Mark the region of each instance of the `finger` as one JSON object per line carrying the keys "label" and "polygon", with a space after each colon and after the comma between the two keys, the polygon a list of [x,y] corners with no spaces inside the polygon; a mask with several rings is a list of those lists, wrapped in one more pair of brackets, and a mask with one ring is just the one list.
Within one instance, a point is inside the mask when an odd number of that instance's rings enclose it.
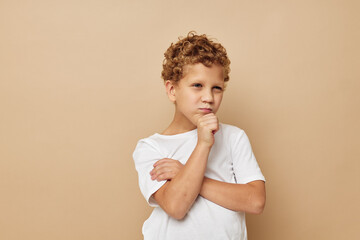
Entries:
{"label": "finger", "polygon": [[209,119],[213,119],[217,117],[214,115],[206,115],[202,116],[199,120],[200,121],[204,121]]}
{"label": "finger", "polygon": [[154,167],[152,171],[156,171],[165,167],[170,168],[178,166],[176,162],[175,161],[171,162],[164,162],[166,161],[159,163],[155,166]]}
{"label": "finger", "polygon": [[167,172],[165,173],[164,173],[160,175],[159,174],[156,178],[157,181],[170,180],[174,178],[175,176],[175,174],[171,172]]}
{"label": "finger", "polygon": [[154,163],[153,166],[155,167],[160,164],[162,164],[166,162],[179,161],[174,159],[168,158],[164,158],[162,159],[161,159]]}
{"label": "finger", "polygon": [[160,175],[171,171],[171,168],[166,167],[162,166],[164,167],[158,167],[153,169],[150,174],[151,175],[151,179],[153,180],[157,178]]}
{"label": "finger", "polygon": [[202,116],[201,120],[214,119],[218,119],[218,117],[214,114],[208,114],[203,116]]}
{"label": "finger", "polygon": [[219,122],[218,118],[216,117],[212,118],[209,118],[205,119],[204,118],[202,122],[208,124],[214,123],[218,124]]}
{"label": "finger", "polygon": [[175,175],[180,171],[183,166],[183,164],[176,160],[171,160],[173,161],[165,162],[164,162],[156,166],[150,173],[151,177],[153,180],[157,178],[160,175],[166,173],[170,173],[170,172]]}
{"label": "finger", "polygon": [[160,164],[167,160],[167,158],[162,158],[164,159],[161,159],[155,162],[153,165],[155,167]]}
{"label": "finger", "polygon": [[216,117],[217,116],[213,113],[207,113],[209,114],[202,115],[201,118],[203,119]]}
{"label": "finger", "polygon": [[210,128],[214,130],[216,127],[217,129],[219,125],[218,122],[214,121],[210,121],[205,123],[204,124],[203,126],[207,128]]}
{"label": "finger", "polygon": [[202,123],[201,126],[206,129],[213,131],[213,130],[217,131],[219,129],[219,125],[218,122],[214,121],[207,121],[209,122]]}
{"label": "finger", "polygon": [[211,118],[203,119],[200,121],[199,120],[199,124],[207,124],[214,123],[218,123],[218,119],[216,116],[215,118]]}
{"label": "finger", "polygon": [[179,168],[180,170],[180,165],[178,165],[175,163],[164,163],[160,165],[159,165],[155,168],[153,169],[153,173],[161,174],[161,173],[173,171],[178,171]]}
{"label": "finger", "polygon": [[198,124],[207,119],[216,118],[216,116],[212,113],[204,115],[197,116],[199,117],[196,119],[197,126]]}

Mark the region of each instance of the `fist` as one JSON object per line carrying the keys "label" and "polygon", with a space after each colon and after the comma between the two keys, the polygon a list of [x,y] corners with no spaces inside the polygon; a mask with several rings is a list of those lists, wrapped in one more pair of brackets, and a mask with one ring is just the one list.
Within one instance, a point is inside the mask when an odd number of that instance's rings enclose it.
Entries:
{"label": "fist", "polygon": [[213,113],[209,113],[198,118],[197,123],[198,138],[198,142],[206,145],[211,146],[214,144],[215,140],[214,135],[219,129],[219,122],[217,116]]}

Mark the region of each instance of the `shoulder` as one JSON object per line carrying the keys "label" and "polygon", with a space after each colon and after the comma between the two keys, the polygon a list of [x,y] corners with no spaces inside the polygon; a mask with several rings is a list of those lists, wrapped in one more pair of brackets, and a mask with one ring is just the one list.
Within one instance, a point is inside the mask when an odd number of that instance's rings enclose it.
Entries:
{"label": "shoulder", "polygon": [[155,134],[148,137],[144,138],[143,138],[139,140],[138,141],[135,148],[134,153],[135,154],[140,151],[145,151],[145,150],[157,152],[159,151],[159,145],[156,140],[155,138]]}
{"label": "shoulder", "polygon": [[222,123],[220,123],[220,127],[222,130],[224,136],[227,137],[233,137],[240,136],[244,134],[245,134],[244,130],[236,126],[228,124]]}
{"label": "shoulder", "polygon": [[218,135],[216,136],[217,140],[214,142],[218,142],[220,144],[224,145],[230,150],[235,147],[238,146],[242,139],[246,138],[246,135],[243,129],[233,125],[222,123],[220,123],[220,130]]}
{"label": "shoulder", "polygon": [[239,127],[233,125],[221,123],[222,134],[221,135],[222,141],[231,147],[232,146],[248,145],[250,141],[247,135],[244,130]]}
{"label": "shoulder", "polygon": [[135,163],[136,169],[146,169],[160,159],[164,157],[161,150],[157,142],[155,141],[150,137],[146,138],[144,138],[139,140],[137,143],[132,155],[133,159]]}

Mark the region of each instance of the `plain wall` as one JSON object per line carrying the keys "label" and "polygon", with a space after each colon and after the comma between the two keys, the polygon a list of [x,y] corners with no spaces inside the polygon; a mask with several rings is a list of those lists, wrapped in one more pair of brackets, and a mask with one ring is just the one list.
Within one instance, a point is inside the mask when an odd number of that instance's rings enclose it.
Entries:
{"label": "plain wall", "polygon": [[132,153],[138,140],[165,129],[173,118],[173,106],[167,98],[160,75],[162,67],[163,54],[171,42],[193,30],[214,37],[225,46],[232,61],[230,79],[218,116],[221,122],[235,125],[245,130],[249,137],[257,160],[267,180],[267,203],[263,215],[247,215],[249,240],[359,239],[360,165],[359,159],[360,85],[360,30],[360,1],[227,1],[120,1],[110,0],[20,1],[0,0],[0,240],[56,240],[141,239],[141,226],[151,212],[139,190],[132,157]]}

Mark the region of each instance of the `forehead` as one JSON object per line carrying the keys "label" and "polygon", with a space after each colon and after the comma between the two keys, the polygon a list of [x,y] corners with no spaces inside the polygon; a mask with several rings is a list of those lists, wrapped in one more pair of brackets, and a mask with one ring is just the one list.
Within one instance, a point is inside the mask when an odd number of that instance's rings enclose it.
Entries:
{"label": "forehead", "polygon": [[209,67],[207,67],[201,63],[197,63],[197,64],[186,65],[183,67],[184,77],[179,81],[182,82],[205,81],[210,83],[219,84],[223,84],[224,82],[224,69],[221,65],[215,64],[213,64]]}

